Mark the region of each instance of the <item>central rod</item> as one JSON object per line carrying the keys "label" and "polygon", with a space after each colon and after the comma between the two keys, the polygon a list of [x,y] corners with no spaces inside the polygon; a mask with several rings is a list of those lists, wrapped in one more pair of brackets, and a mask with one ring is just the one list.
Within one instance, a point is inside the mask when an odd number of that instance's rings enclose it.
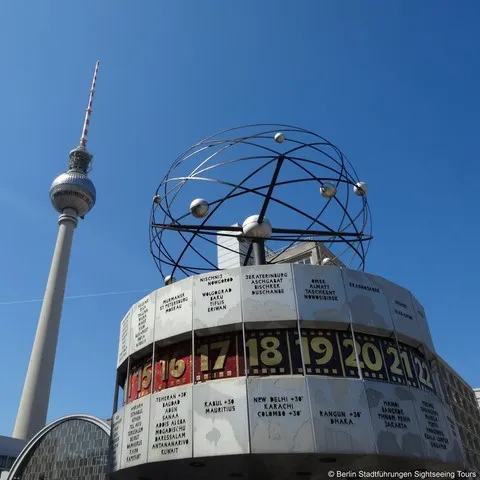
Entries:
{"label": "central rod", "polygon": [[266,264],[266,260],[265,243],[263,239],[257,239],[253,241],[252,242],[252,246],[254,261],[255,265],[264,265]]}

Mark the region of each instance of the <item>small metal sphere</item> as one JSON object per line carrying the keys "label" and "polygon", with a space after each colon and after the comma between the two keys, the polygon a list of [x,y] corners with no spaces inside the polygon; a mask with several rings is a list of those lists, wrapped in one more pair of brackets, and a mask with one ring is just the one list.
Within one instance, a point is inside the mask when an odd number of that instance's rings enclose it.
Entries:
{"label": "small metal sphere", "polygon": [[331,265],[332,263],[332,259],[328,257],[324,258],[321,262],[322,266],[324,266]]}
{"label": "small metal sphere", "polygon": [[266,239],[270,238],[272,233],[272,226],[270,222],[265,217],[262,222],[263,223],[258,223],[259,215],[252,215],[245,220],[242,225],[243,234],[248,237],[252,237]]}
{"label": "small metal sphere", "polygon": [[176,278],[170,275],[167,275],[164,279],[164,284],[167,286],[172,284],[176,282]]}
{"label": "small metal sphere", "polygon": [[337,188],[331,183],[326,182],[320,187],[320,191],[322,195],[326,198],[331,198],[335,196],[337,192]]}
{"label": "small metal sphere", "polygon": [[209,205],[207,201],[206,200],[201,198],[196,198],[198,199],[193,200],[190,205],[190,213],[196,218],[201,218],[205,217],[208,213],[209,209]]}
{"label": "small metal sphere", "polygon": [[162,199],[161,198],[159,195],[155,195],[153,198],[153,202],[157,204],[160,204]]}
{"label": "small metal sphere", "polygon": [[276,142],[280,144],[284,142],[285,140],[285,135],[283,133],[279,132],[275,134],[274,138]]}
{"label": "small metal sphere", "polygon": [[79,171],[71,170],[58,176],[53,182],[50,189],[50,197],[52,204],[57,211],[61,213],[68,208],[74,209],[81,218],[92,209],[96,200],[96,190],[93,183],[86,174]]}
{"label": "small metal sphere", "polygon": [[359,182],[357,183],[356,183],[353,189],[355,194],[361,196],[362,196],[366,195],[368,191],[368,187],[366,183],[364,182]]}

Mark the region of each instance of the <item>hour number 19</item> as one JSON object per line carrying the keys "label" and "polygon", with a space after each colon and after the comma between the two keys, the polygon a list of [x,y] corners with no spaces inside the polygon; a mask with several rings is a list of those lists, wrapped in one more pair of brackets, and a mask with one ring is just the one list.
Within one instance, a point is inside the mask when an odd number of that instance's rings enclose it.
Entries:
{"label": "hour number 19", "polygon": [[[302,349],[303,357],[305,365],[311,365],[312,361],[310,353],[310,349],[314,352],[319,354],[320,356],[314,359],[316,365],[320,366],[328,363],[332,359],[334,351],[333,346],[331,342],[328,338],[321,336],[311,338],[305,337],[301,338],[302,345]],[[298,337],[295,342],[298,346],[300,344]]]}

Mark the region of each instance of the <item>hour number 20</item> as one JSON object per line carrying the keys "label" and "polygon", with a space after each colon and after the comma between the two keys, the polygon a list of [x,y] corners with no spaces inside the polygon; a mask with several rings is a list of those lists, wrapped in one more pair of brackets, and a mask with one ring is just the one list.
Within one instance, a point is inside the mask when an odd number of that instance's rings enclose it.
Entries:
{"label": "hour number 20", "polygon": [[381,353],[377,347],[377,346],[371,343],[367,342],[362,345],[359,342],[355,341],[355,347],[352,339],[347,338],[343,340],[343,346],[352,349],[351,353],[345,360],[345,365],[351,368],[357,368],[356,352],[358,352],[359,358],[359,364],[360,368],[367,368],[372,371],[376,372],[381,370],[383,367],[383,361]]}

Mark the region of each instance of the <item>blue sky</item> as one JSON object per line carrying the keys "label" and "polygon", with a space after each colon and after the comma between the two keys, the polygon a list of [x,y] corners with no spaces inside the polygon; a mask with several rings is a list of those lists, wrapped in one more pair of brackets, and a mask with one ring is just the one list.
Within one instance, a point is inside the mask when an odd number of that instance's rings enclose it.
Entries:
{"label": "blue sky", "polygon": [[[157,289],[163,283],[148,250],[148,226],[152,195],[171,162],[191,144],[222,129],[250,123],[287,123],[313,130],[337,144],[368,183],[375,238],[370,249],[367,270],[410,288],[425,306],[437,350],[472,386],[480,386],[478,342],[478,291],[480,283],[478,204],[480,102],[478,92],[480,69],[478,20],[480,8],[478,1],[294,1],[274,0],[233,2],[208,0],[123,2],[110,0],[74,2],[17,0],[0,3],[0,41],[2,108],[0,119],[2,170],[0,177],[0,258],[0,362],[2,367],[0,434],[11,435],[41,304],[37,302],[14,304],[5,303],[41,299],[43,295],[57,231],[56,217],[47,193],[54,177],[65,170],[69,150],[78,144],[95,60],[101,61],[88,147],[95,156],[92,178],[98,190],[98,204],[76,231],[66,296]],[[119,323],[124,313],[142,292],[65,300],[48,420],[70,413],[85,412],[105,417],[111,414]]]}

